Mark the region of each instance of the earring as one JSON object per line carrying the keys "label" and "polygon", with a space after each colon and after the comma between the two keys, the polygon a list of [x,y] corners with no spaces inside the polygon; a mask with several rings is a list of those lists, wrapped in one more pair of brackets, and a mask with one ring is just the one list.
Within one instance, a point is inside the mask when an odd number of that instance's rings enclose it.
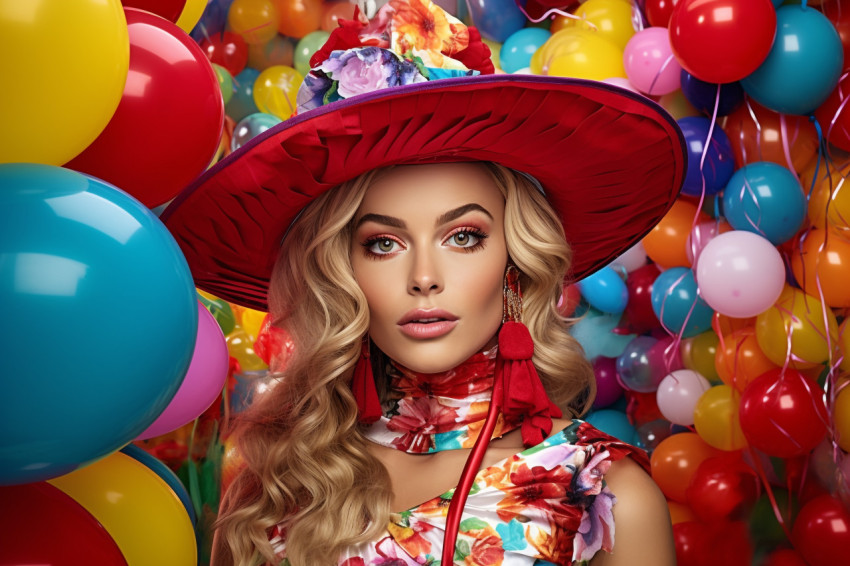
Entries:
{"label": "earring", "polygon": [[562,416],[560,409],[548,398],[539,376],[533,364],[534,344],[529,331],[522,321],[522,295],[520,287],[520,272],[513,264],[507,267],[504,283],[503,323],[498,335],[499,349],[499,377],[502,381],[502,413],[508,418],[523,419],[521,432],[524,444],[528,446],[539,445],[552,430],[552,417],[558,418]]}
{"label": "earring", "polygon": [[376,388],[370,357],[370,341],[367,335],[363,340],[361,347],[361,354],[356,364],[351,384],[351,389],[356,401],[359,415],[358,419],[361,423],[370,424],[376,422],[383,414]]}

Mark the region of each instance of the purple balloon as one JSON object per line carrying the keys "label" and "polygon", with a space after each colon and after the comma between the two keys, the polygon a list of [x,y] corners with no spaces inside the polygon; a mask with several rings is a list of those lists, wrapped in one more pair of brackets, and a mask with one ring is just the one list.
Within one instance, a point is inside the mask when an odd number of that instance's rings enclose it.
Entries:
{"label": "purple balloon", "polygon": [[596,410],[610,406],[622,397],[624,391],[618,382],[616,368],[616,359],[602,356],[593,359],[593,367],[596,379],[597,389],[596,397],[593,403],[592,408]]}
{"label": "purple balloon", "polygon": [[[733,174],[735,169],[734,155],[731,142],[725,132],[716,123],[712,129],[710,119],[703,117],[685,117],[677,120],[685,139],[685,146],[688,151],[688,169],[682,191],[685,195],[696,196],[702,195],[704,185],[706,195],[712,195],[722,190]],[[711,130],[711,137],[706,147],[707,136]],[[706,157],[703,162],[703,153]],[[700,166],[702,162],[702,171]]]}

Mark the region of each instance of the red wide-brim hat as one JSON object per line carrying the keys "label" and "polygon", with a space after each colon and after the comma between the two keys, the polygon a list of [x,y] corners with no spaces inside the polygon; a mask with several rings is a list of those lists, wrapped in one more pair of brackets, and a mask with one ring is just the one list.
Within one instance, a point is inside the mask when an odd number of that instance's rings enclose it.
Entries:
{"label": "red wide-brim hat", "polygon": [[199,288],[230,302],[266,311],[269,280],[284,235],[301,210],[320,194],[367,171],[391,165],[448,162],[492,161],[535,177],[561,219],[574,256],[571,278],[577,281],[602,267],[639,241],[664,216],[680,191],[687,163],[684,140],[673,118],[655,103],[641,95],[604,83],[575,79],[525,75],[490,75],[437,80],[385,89],[335,102],[300,114],[263,133],[215,165],[179,195],[161,216],[183,251]]}

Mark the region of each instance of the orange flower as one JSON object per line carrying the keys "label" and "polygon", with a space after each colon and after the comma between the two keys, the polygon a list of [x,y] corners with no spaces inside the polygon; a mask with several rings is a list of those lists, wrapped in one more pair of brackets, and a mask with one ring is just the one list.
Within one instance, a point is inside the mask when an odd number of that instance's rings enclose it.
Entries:
{"label": "orange flower", "polygon": [[391,0],[390,4],[393,9],[392,30],[399,54],[404,55],[414,50],[431,52],[432,58],[438,61],[440,57],[433,57],[440,53],[451,55],[466,48],[469,42],[468,28],[429,0]]}

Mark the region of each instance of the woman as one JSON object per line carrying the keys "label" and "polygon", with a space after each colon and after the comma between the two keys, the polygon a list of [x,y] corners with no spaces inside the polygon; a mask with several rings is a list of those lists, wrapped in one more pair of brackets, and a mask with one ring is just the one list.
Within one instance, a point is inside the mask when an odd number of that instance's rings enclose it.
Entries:
{"label": "woman", "polygon": [[[223,161],[178,198],[163,216],[185,251],[199,286],[226,299],[264,309],[266,291],[275,323],[293,336],[296,348],[277,385],[250,409],[240,424],[240,446],[247,465],[224,498],[214,553],[215,564],[447,564],[674,564],[665,500],[642,468],[646,456],[579,421],[562,420],[559,406],[577,417],[592,401],[593,375],[556,308],[566,275],[580,279],[635,244],[664,214],[678,192],[685,171],[681,138],[671,119],[649,101],[597,83],[533,77],[432,79],[469,74],[461,62],[475,60],[477,34],[427,2],[391,0],[371,23],[348,24],[328,42],[340,50],[320,50],[300,101],[305,111]],[[399,84],[370,94],[357,91],[365,82]],[[411,32],[411,24],[424,19],[423,34]]]}

